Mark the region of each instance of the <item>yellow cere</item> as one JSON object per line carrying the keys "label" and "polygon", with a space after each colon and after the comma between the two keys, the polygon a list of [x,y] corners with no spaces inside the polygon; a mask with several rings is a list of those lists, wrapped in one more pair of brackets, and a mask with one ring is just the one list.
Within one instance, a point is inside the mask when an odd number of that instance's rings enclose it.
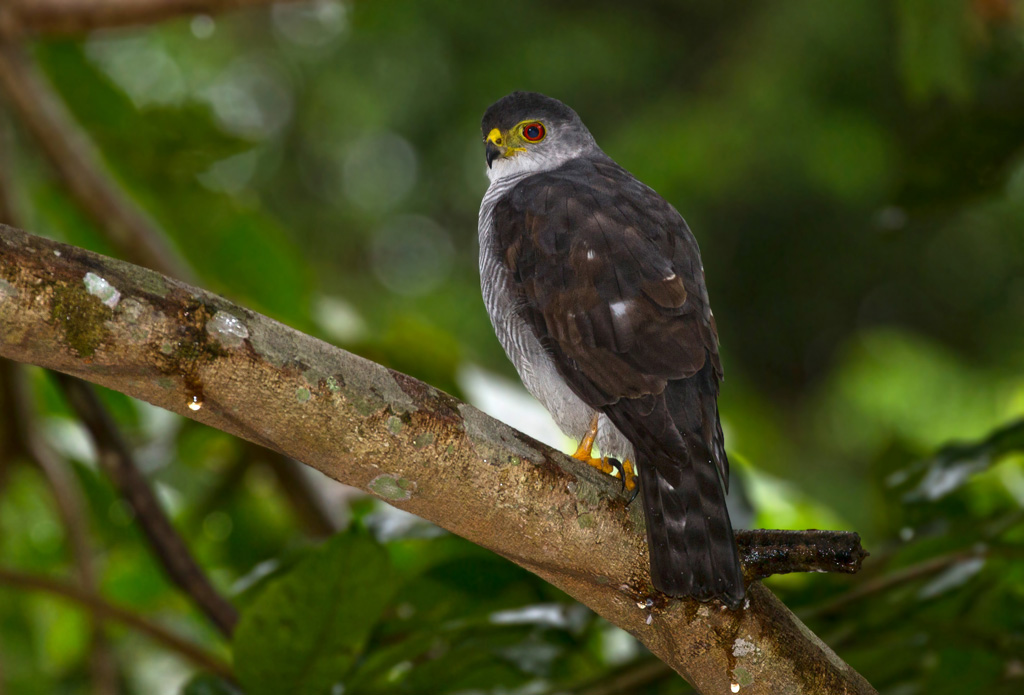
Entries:
{"label": "yellow cere", "polygon": [[510,131],[505,134],[497,128],[493,128],[488,134],[485,141],[490,142],[499,147],[502,147],[502,156],[506,158],[514,155],[520,152],[525,152],[527,148],[520,146],[512,146],[513,143],[519,143],[523,140],[518,136],[522,123]]}

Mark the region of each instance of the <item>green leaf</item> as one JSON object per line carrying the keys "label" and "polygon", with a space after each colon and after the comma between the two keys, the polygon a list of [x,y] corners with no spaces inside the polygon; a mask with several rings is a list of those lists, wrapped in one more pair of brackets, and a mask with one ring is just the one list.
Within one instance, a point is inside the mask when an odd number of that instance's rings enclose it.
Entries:
{"label": "green leaf", "polygon": [[394,581],[386,551],[366,536],[344,534],[335,537],[300,563],[289,573],[269,586],[243,615],[234,638],[235,660],[238,677],[249,695],[324,695],[347,674],[365,646],[370,633],[393,593]]}
{"label": "green leaf", "polygon": [[900,489],[908,490],[904,495],[904,501],[937,500],[959,488],[974,474],[988,469],[1010,454],[1024,452],[1024,421],[1019,420],[998,429],[980,441],[972,442],[957,442],[946,445],[931,459],[911,464],[905,471],[893,476],[891,482]]}

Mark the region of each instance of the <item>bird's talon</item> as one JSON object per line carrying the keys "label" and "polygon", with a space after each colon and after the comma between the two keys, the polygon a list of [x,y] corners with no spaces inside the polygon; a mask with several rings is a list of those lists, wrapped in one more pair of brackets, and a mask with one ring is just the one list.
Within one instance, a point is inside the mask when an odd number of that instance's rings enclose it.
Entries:
{"label": "bird's talon", "polygon": [[637,483],[637,478],[636,469],[633,463],[627,459],[622,463],[623,473],[623,485],[624,489],[632,491],[632,494],[626,504],[627,509],[636,498],[639,492],[639,487]]}
{"label": "bird's talon", "polygon": [[637,487],[637,475],[635,465],[628,459],[623,462],[623,472],[622,476],[625,489],[634,491],[634,498]]}
{"label": "bird's talon", "polygon": [[626,508],[628,508],[636,498],[639,492],[639,486],[634,484],[633,491],[629,499],[626,504]]}
{"label": "bird's talon", "polygon": [[630,501],[636,496],[636,474],[635,467],[628,459],[623,462],[611,457],[596,458],[591,455],[597,435],[599,415],[595,414],[592,419],[589,428],[572,457],[585,463],[606,474],[617,472],[622,485],[622,490],[635,491]]}
{"label": "bird's talon", "polygon": [[623,463],[616,459],[608,456],[605,460],[610,468],[617,472],[621,485],[621,490],[625,490],[626,480],[626,472]]}

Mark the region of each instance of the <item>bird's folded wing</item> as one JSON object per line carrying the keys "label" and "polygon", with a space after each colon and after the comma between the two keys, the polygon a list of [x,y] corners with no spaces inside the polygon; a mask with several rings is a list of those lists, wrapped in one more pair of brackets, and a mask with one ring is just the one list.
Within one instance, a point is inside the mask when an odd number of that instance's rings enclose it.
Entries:
{"label": "bird's folded wing", "polygon": [[667,202],[612,161],[575,160],[556,170],[531,176],[518,184],[495,208],[494,220],[500,256],[510,271],[522,316],[549,350],[561,374],[582,399],[596,408],[627,398],[662,394],[667,381],[694,376],[711,358],[716,376],[721,377],[715,328],[710,312],[697,245],[681,216]]}

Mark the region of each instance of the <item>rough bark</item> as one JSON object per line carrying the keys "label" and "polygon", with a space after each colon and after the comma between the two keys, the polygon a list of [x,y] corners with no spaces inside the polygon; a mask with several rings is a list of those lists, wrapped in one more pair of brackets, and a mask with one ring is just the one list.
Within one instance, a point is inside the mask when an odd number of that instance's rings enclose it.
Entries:
{"label": "rough bark", "polygon": [[755,581],[743,609],[733,612],[716,605],[668,599],[651,588],[640,506],[626,507],[617,482],[541,444],[427,384],[348,353],[207,292],[126,263],[0,226],[0,355],[72,374],[184,415],[292,457],[497,552],[554,584],[637,638],[703,693],[874,693],[872,687],[814,635],[768,590]]}

